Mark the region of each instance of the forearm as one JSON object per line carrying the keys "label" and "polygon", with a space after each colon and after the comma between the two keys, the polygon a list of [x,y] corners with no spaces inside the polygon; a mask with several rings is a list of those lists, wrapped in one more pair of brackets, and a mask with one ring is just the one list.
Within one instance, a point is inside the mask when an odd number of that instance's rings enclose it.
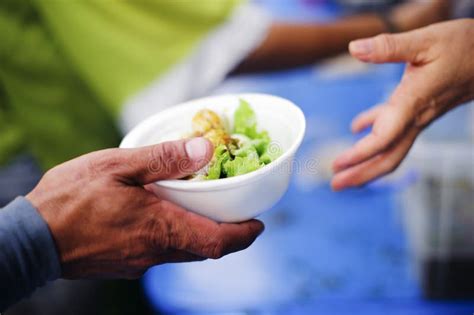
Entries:
{"label": "forearm", "polygon": [[[265,40],[235,69],[234,73],[251,72],[282,69],[314,63],[320,59],[328,57],[347,51],[348,43],[353,40],[366,37],[370,37],[381,33],[390,31],[384,19],[376,14],[365,14],[350,17],[346,17],[334,22],[324,24],[320,23],[299,24],[281,23],[275,23],[271,28]],[[449,18],[452,2],[445,0],[434,0],[432,1],[418,1],[406,3],[397,6],[389,12],[388,18],[393,27],[401,32],[411,30]]]}
{"label": "forearm", "polygon": [[271,28],[266,38],[259,47],[246,58],[235,70],[236,73],[283,69],[312,63],[320,59],[346,51],[349,42],[355,39],[375,35],[385,31],[385,26],[382,20],[376,15],[368,14],[343,19],[334,23],[322,24],[303,24],[275,23]]}
{"label": "forearm", "polygon": [[27,295],[31,294],[36,288],[43,285],[49,280],[54,280],[60,276],[60,266],[54,243],[47,225],[40,215],[26,199],[22,198],[18,198],[1,210],[0,208],[0,312]]}

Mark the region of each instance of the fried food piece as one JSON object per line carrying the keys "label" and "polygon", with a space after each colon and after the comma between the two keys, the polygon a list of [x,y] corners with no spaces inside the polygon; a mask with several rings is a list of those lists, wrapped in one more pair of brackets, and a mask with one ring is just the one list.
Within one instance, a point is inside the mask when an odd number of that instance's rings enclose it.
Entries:
{"label": "fried food piece", "polygon": [[211,110],[207,109],[203,109],[196,113],[192,120],[192,127],[195,134],[200,135],[205,135],[208,131],[213,130],[219,129],[224,130],[224,126],[218,114]]}
{"label": "fried food piece", "polygon": [[222,121],[218,114],[211,110],[207,109],[203,109],[196,113],[192,120],[192,124],[194,136],[202,136],[206,138],[212,142],[215,147],[216,147],[222,144],[226,144],[230,141],[230,137],[226,130]]}
{"label": "fried food piece", "polygon": [[212,129],[214,130],[210,130],[203,135],[206,139],[210,140],[213,144],[215,148],[216,147],[223,144],[224,145],[228,144],[231,138],[230,137],[227,133],[227,132],[222,129]]}

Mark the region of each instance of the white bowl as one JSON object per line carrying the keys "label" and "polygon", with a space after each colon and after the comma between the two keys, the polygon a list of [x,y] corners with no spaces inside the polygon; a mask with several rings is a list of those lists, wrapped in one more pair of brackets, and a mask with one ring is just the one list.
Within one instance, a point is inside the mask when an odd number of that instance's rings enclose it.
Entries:
{"label": "white bowl", "polygon": [[274,145],[278,145],[282,152],[281,156],[269,164],[251,173],[224,179],[197,181],[175,180],[165,180],[156,182],[152,187],[155,194],[161,198],[172,202],[194,212],[220,222],[240,222],[256,217],[273,206],[283,195],[286,191],[289,183],[294,156],[303,139],[305,128],[305,118],[299,107],[287,100],[279,97],[262,94],[239,94],[209,97],[195,100],[175,106],[154,115],[145,120],[133,129],[123,140],[120,147],[125,148],[134,148],[182,138],[186,134],[191,133],[191,120],[195,113],[201,109],[206,108],[213,110],[232,121],[233,114],[238,105],[241,98],[249,102],[256,114],[258,130],[267,130]]}

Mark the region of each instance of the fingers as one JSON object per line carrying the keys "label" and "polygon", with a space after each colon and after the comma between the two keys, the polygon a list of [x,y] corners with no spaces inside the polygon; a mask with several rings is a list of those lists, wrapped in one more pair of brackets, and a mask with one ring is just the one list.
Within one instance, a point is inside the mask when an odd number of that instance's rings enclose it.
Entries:
{"label": "fingers", "polygon": [[225,255],[245,249],[251,245],[255,240],[264,230],[264,226],[262,222],[257,220],[250,220],[245,222],[234,224],[225,223],[219,224],[218,232],[217,233],[219,241],[213,246],[214,250],[210,252],[210,258],[219,258]]}
{"label": "fingers", "polygon": [[154,266],[159,265],[166,263],[176,263],[189,262],[202,261],[207,259],[184,251],[174,250],[170,252],[165,254],[160,254],[150,258],[146,262],[140,261],[137,267],[129,269],[122,270],[111,276],[110,278],[116,278],[137,279],[141,277],[146,273],[148,269]]}
{"label": "fingers", "polygon": [[423,43],[427,40],[419,37],[419,33],[415,31],[397,34],[382,34],[374,37],[352,41],[349,45],[349,50],[352,55],[362,61],[374,63],[399,62],[419,63],[421,61],[419,58],[425,48]]}
{"label": "fingers", "polygon": [[265,227],[260,221],[254,220],[236,224],[220,223],[220,224],[203,217],[190,213],[184,224],[178,223],[181,228],[181,232],[176,233],[176,238],[173,242],[177,249],[183,250],[202,257],[217,259],[230,253],[242,250],[250,246],[261,233]]}
{"label": "fingers", "polygon": [[193,138],[191,139],[167,142],[151,146],[134,149],[126,149],[120,151],[120,161],[122,165],[119,169],[120,175],[142,185],[148,184],[159,180],[166,179],[181,178],[193,173],[206,165],[212,157],[213,151],[213,146],[209,141],[203,138]]}
{"label": "fingers", "polygon": [[351,129],[353,133],[358,133],[372,125],[381,109],[383,108],[383,105],[378,105],[360,114],[353,120],[351,125]]}
{"label": "fingers", "polygon": [[158,248],[164,244],[170,249],[184,251],[200,257],[217,259],[227,254],[244,249],[251,245],[258,236],[263,231],[264,227],[260,221],[252,220],[236,224],[218,223],[207,218],[185,210],[166,201],[161,201],[159,210],[154,209],[156,218],[161,223],[149,225],[154,229],[159,229],[150,232],[154,239],[149,243]]}
{"label": "fingers", "polygon": [[348,150],[344,152],[335,159],[333,163],[333,171],[338,172],[353,165],[357,164],[374,156],[386,149],[394,139],[396,138],[390,135],[385,137],[380,137],[376,135],[372,132],[357,142],[353,147]]}
{"label": "fingers", "polygon": [[405,137],[400,139],[400,142],[395,145],[389,150],[370,159],[340,172],[335,175],[331,183],[333,190],[338,191],[346,188],[360,186],[379,177],[395,170],[407,154],[418,134],[418,130],[412,129]]}
{"label": "fingers", "polygon": [[[373,126],[371,133],[360,140],[352,147],[337,157],[333,163],[333,171],[338,172],[353,165],[358,164],[379,154],[384,151],[398,139],[404,132],[411,120],[408,112],[393,106],[385,105],[375,110],[378,117]],[[368,118],[362,117],[361,126],[375,118],[369,111]]]}
{"label": "fingers", "polygon": [[372,133],[371,133],[360,140],[352,147],[337,157],[333,163],[333,170],[337,172],[368,159],[382,151],[387,147],[392,139],[388,137],[382,138],[378,137]]}
{"label": "fingers", "polygon": [[202,261],[207,259],[204,257],[199,256],[185,251],[177,250],[159,257],[157,262],[154,264],[169,263],[191,262],[198,261]]}

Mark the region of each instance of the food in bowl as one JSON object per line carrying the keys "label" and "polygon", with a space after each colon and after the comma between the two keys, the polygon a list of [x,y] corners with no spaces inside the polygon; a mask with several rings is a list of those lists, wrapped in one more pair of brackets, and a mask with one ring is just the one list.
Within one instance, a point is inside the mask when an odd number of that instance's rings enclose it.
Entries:
{"label": "food in bowl", "polygon": [[214,146],[214,154],[212,160],[205,168],[185,179],[200,180],[227,178],[245,174],[261,168],[275,160],[281,153],[278,147],[271,144],[271,138],[266,130],[259,131],[255,112],[247,101],[240,99],[240,103],[233,116],[234,120],[232,129],[225,123],[225,119],[221,117],[214,111],[206,108],[199,111],[195,114],[192,120],[193,136],[206,138],[212,142]]}
{"label": "food in bowl", "polygon": [[278,147],[281,153],[275,160],[256,170],[242,175],[214,180],[186,180],[178,179],[162,180],[151,184],[147,187],[160,198],[170,201],[188,210],[207,217],[219,222],[240,222],[256,217],[273,206],[283,195],[287,189],[293,169],[293,162],[295,154],[303,139],[306,124],[303,112],[291,101],[275,96],[263,94],[229,94],[197,99],[171,107],[152,116],[142,122],[126,135],[120,146],[124,148],[133,148],[150,145],[167,141],[182,139],[184,134],[189,136],[193,135],[192,122],[193,118],[200,110],[209,109],[221,115],[224,126],[230,126],[227,130],[234,130],[233,122],[233,115],[240,106],[240,100],[246,100],[250,105],[258,120],[257,132],[267,131],[272,141],[272,147]]}

